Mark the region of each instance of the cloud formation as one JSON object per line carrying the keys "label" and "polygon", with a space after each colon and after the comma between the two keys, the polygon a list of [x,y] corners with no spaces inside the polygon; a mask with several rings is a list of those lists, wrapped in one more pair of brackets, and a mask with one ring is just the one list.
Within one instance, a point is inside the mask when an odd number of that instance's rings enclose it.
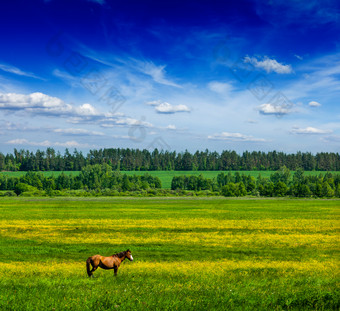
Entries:
{"label": "cloud formation", "polygon": [[266,115],[273,115],[280,116],[285,115],[291,113],[291,109],[285,105],[275,105],[268,103],[264,104],[263,104],[257,107],[257,109],[261,114]]}
{"label": "cloud formation", "polygon": [[308,105],[311,107],[320,107],[321,105],[321,104],[315,101],[311,101],[311,103],[310,101]]}
{"label": "cloud formation", "polygon": [[275,72],[279,74],[288,74],[293,72],[291,65],[284,65],[278,62],[274,59],[271,59],[266,56],[261,60],[257,60],[257,58],[253,57],[246,56],[245,58],[244,56],[244,63],[249,63],[253,65],[254,67],[265,70],[268,73]]}
{"label": "cloud formation", "polygon": [[177,129],[175,125],[169,124],[166,128],[166,129],[171,130],[176,130]]}
{"label": "cloud formation", "polygon": [[156,101],[151,101],[153,102],[148,102],[147,105],[154,106],[157,113],[168,114],[172,114],[180,112],[189,112],[191,111],[189,107],[185,105],[182,104],[178,105],[173,105],[166,102]]}
{"label": "cloud formation", "polygon": [[58,108],[63,107],[63,109],[69,109],[70,105],[67,106],[63,101],[56,97],[52,97],[39,92],[35,92],[37,93],[32,93],[28,95],[19,94],[15,93],[0,94],[0,109],[16,109],[39,108]]}
{"label": "cloud formation", "polygon": [[112,114],[103,114],[98,111],[90,104],[86,103],[79,106],[73,106],[56,97],[54,97],[38,92],[26,95],[14,93],[0,94],[0,110],[5,110],[13,112],[23,111],[37,115],[55,116],[64,117],[95,117],[112,116]]}
{"label": "cloud formation", "polygon": [[78,106],[74,106],[66,103],[61,99],[37,92],[28,95],[12,93],[0,94],[0,111],[2,110],[13,113],[20,112],[26,112],[35,116],[40,115],[52,117],[60,117],[67,118],[67,121],[74,124],[86,123],[87,124],[99,124],[102,126],[105,124],[111,127],[118,126],[129,126],[139,124],[148,127],[152,127],[152,123],[140,121],[136,119],[128,117],[120,113],[102,112],[98,111],[95,107],[90,104],[86,103]]}
{"label": "cloud formation", "polygon": [[39,77],[32,73],[23,71],[20,69],[16,67],[9,65],[4,64],[0,64],[0,70],[17,75],[22,76],[29,77],[37,79],[43,80],[43,79]]}
{"label": "cloud formation", "polygon": [[228,83],[226,83],[215,81],[213,81],[208,84],[208,88],[212,91],[221,94],[225,94],[230,93],[233,89],[232,85]]}
{"label": "cloud formation", "polygon": [[150,123],[145,121],[145,119],[139,120],[133,118],[126,117],[124,118],[114,119],[110,118],[101,120],[105,123],[101,123],[100,126],[103,128],[112,128],[118,126],[130,126],[128,127],[135,126],[152,128],[154,126]]}
{"label": "cloud formation", "polygon": [[252,136],[239,133],[221,132],[223,133],[219,133],[211,135],[208,136],[208,139],[215,140],[222,140],[240,142],[265,142],[266,140],[262,138],[256,138]]}
{"label": "cloud formation", "polygon": [[105,135],[104,133],[95,131],[90,131],[85,129],[77,128],[72,128],[60,129],[61,128],[53,130],[53,132],[67,135],[86,136],[93,136],[91,135],[97,136],[101,136]]}
{"label": "cloud formation", "polygon": [[168,78],[166,77],[166,73],[165,69],[166,65],[156,65],[152,62],[150,61],[146,61],[132,60],[135,61],[131,64],[133,68],[144,74],[149,76],[157,83],[169,86],[177,87],[178,88],[183,88],[180,85],[172,81]]}
{"label": "cloud formation", "polygon": [[50,147],[52,146],[70,148],[84,148],[93,147],[86,143],[87,144],[83,144],[76,142],[78,141],[55,142],[51,142],[47,140],[43,141],[40,142],[30,141],[26,139],[16,139],[5,142],[8,144],[15,145],[37,146],[42,147]]}
{"label": "cloud formation", "polygon": [[317,135],[324,134],[328,134],[332,133],[332,130],[324,130],[312,127],[301,128],[295,127],[290,132],[294,134],[314,134],[312,135],[317,134]]}

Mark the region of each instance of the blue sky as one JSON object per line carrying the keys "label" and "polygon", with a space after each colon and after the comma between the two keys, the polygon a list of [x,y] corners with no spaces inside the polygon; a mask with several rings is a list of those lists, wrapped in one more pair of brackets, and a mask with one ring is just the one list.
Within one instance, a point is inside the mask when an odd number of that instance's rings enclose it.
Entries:
{"label": "blue sky", "polygon": [[82,150],[117,147],[185,151],[208,150],[265,151],[276,150],[290,153],[299,151],[322,152],[340,152],[340,5],[338,1],[258,1],[125,1],[91,0],[64,1],[60,0],[20,1],[13,0],[1,4],[0,34],[1,39],[0,58],[0,136],[1,152],[12,152],[14,148],[35,150],[51,147],[62,151],[66,148]]}

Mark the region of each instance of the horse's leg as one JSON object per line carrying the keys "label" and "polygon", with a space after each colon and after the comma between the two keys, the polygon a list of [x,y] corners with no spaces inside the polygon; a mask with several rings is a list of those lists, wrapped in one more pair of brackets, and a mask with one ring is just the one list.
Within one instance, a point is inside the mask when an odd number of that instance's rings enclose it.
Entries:
{"label": "horse's leg", "polygon": [[116,267],[114,267],[114,276],[117,276],[118,268]]}
{"label": "horse's leg", "polygon": [[89,257],[86,262],[86,265],[87,273],[89,277],[93,277],[92,276],[93,269],[91,270],[90,270],[92,265],[93,268],[94,265],[93,261],[91,257]]}
{"label": "horse's leg", "polygon": [[[87,265],[87,272],[89,277],[93,277],[93,272],[98,268],[98,264],[97,266],[95,262],[91,257],[89,258],[88,258],[86,263]],[[90,271],[90,269],[92,265],[92,269]]]}
{"label": "horse's leg", "polygon": [[95,266],[93,263],[92,265],[93,267],[91,271],[90,272],[92,277],[93,277],[93,273],[97,270],[98,266]]}

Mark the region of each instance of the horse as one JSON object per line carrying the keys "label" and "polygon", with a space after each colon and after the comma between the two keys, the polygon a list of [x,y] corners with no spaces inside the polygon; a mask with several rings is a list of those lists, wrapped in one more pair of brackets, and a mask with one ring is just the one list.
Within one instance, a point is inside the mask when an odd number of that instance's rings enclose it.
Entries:
{"label": "horse", "polygon": [[[133,258],[130,250],[128,248],[128,250],[118,253],[108,257],[105,257],[100,255],[96,255],[89,257],[86,261],[86,267],[88,276],[91,277],[93,276],[93,272],[97,270],[98,267],[108,270],[109,269],[114,269],[114,276],[116,276],[118,271],[118,269],[121,263],[127,258],[131,261],[133,261]],[[90,269],[92,265],[92,270],[90,270]]]}

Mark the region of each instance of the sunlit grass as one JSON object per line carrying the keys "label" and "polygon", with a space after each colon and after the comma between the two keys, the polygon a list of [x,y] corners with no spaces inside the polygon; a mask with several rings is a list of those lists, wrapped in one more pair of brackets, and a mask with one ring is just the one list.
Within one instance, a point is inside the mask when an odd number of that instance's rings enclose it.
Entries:
{"label": "sunlit grass", "polygon": [[[339,310],[339,295],[337,291],[339,258],[338,234],[339,200],[288,200],[264,199],[230,200],[223,198],[178,199],[150,198],[110,198],[80,199],[15,198],[0,200],[0,310],[7,310],[232,310]],[[106,256],[130,248],[135,258],[133,262],[125,261],[120,268],[117,277],[113,277],[113,271],[96,270],[94,280],[86,276],[85,263],[88,256],[98,253]]]}

